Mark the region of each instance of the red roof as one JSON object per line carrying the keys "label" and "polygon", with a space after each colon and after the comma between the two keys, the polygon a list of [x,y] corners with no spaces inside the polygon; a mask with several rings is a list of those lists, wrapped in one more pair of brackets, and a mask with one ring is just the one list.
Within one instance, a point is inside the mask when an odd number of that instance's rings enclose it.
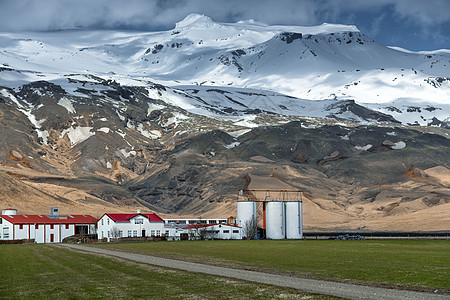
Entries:
{"label": "red roof", "polygon": [[215,223],[213,224],[197,224],[189,225],[185,227],[183,227],[183,229],[198,228],[202,228],[217,225],[227,226],[239,228],[242,228],[236,225],[221,223]]}
{"label": "red roof", "polygon": [[95,217],[88,215],[62,215],[57,218],[51,218],[46,215],[0,215],[1,218],[11,223],[16,224],[96,224],[97,220]]}
{"label": "red roof", "polygon": [[144,214],[140,213],[128,214],[113,214],[107,213],[104,215],[106,215],[116,222],[128,222],[134,217],[140,215],[145,217],[149,219],[150,222],[164,222],[164,220],[157,215],[155,214]]}

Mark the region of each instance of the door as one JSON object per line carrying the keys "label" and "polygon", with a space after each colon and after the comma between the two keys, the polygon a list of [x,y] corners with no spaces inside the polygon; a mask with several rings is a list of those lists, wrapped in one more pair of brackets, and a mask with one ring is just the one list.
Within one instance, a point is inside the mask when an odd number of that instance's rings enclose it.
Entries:
{"label": "door", "polygon": [[54,234],[50,234],[50,243],[53,243],[54,241]]}
{"label": "door", "polygon": [[142,235],[140,236],[145,237],[146,235],[146,231],[144,228],[142,231]]}

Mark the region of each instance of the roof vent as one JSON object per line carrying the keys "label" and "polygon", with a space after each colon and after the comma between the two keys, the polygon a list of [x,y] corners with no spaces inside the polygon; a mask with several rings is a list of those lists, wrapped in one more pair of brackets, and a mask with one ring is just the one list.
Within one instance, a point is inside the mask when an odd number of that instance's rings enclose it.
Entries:
{"label": "roof vent", "polygon": [[2,215],[17,215],[17,210],[15,209],[4,209],[6,210],[2,210]]}

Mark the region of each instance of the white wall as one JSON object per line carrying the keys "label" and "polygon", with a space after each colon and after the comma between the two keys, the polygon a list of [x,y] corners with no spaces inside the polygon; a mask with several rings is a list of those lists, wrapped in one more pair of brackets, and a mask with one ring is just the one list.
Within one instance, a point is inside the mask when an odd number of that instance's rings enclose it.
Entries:
{"label": "white wall", "polygon": [[[12,240],[13,238],[13,224],[2,218],[2,224],[0,224],[0,239],[3,240]],[[5,239],[5,233],[7,233],[7,237]]]}

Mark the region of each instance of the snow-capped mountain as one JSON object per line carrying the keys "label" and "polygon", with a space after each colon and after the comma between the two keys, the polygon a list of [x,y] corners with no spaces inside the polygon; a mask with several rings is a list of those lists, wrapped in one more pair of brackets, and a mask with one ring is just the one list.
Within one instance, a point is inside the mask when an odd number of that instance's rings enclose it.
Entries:
{"label": "snow-capped mountain", "polygon": [[[435,125],[449,120],[450,108],[448,101],[450,93],[450,53],[443,51],[432,53],[414,53],[386,47],[370,39],[353,26],[326,24],[310,27],[288,26],[270,26],[252,21],[244,21],[236,23],[218,23],[205,16],[193,14],[176,24],[173,30],[161,32],[133,32],[87,31],[82,30],[36,33],[0,33],[0,43],[3,49],[0,53],[1,72],[0,77],[0,86],[17,87],[25,83],[37,80],[57,82],[63,86],[70,78],[93,75],[114,80],[124,85],[147,86],[149,81],[184,90],[186,94],[196,89],[191,85],[212,86],[234,93],[229,87],[251,89],[253,94],[264,94],[267,101],[275,105],[267,111],[280,113],[298,115],[297,107],[301,107],[304,116],[311,116],[311,110],[300,104],[302,100],[279,103],[280,97],[271,95],[283,94],[294,98],[312,100],[353,100],[358,104],[391,116],[405,124]],[[322,117],[328,115],[322,112],[315,115]],[[216,97],[214,92],[207,97]],[[228,106],[225,102],[218,106]]]}
{"label": "snow-capped mountain", "polygon": [[450,207],[447,175],[449,171],[450,52],[416,53],[377,44],[353,26],[329,24],[309,27],[289,26],[270,26],[252,21],[246,21],[230,24],[213,22],[210,18],[193,14],[178,23],[173,30],[160,32],[102,31],[81,30],[25,33],[0,33],[0,192],[4,207],[14,207],[35,213],[44,213],[49,205],[91,214],[142,208],[158,212],[208,216],[234,214],[236,190],[250,187],[267,189],[275,179],[293,188],[305,191],[305,219],[309,228],[360,228],[409,230],[427,221],[426,230],[441,230]]}

